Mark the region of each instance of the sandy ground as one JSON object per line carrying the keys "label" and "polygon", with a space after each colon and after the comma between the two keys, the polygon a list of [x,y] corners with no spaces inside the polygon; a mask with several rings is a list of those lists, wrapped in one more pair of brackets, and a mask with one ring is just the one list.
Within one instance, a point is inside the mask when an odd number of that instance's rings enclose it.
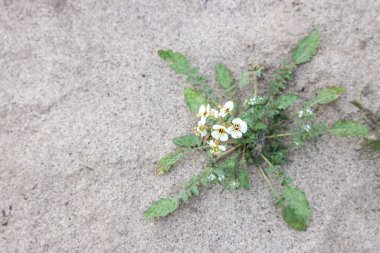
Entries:
{"label": "sandy ground", "polygon": [[214,1],[27,1],[5,0],[0,2],[0,179],[0,252],[290,252],[377,252],[380,247],[380,179],[379,162],[359,160],[358,140],[327,137],[320,143],[320,152],[305,157],[299,151],[292,154],[293,163],[285,169],[305,191],[313,207],[314,219],[308,231],[301,233],[289,229],[274,206],[267,187],[257,171],[252,168],[253,190],[220,194],[217,187],[209,190],[170,217],[153,222],[144,221],[142,214],[152,200],[177,192],[181,183],[200,170],[202,159],[192,158],[180,163],[171,174],[161,177],[154,176],[155,163],[164,154],[174,149],[171,138],[191,131],[196,120],[183,101],[182,91],[186,84],[169,69],[156,55],[157,49],[168,48],[183,52],[213,81],[215,62],[227,63],[237,78],[249,63],[262,63],[272,74],[299,39],[319,24],[321,28],[321,47],[317,56],[297,71],[294,90],[308,98],[320,88],[329,85],[344,85],[348,92],[340,101],[323,111],[323,119],[330,123],[339,118],[361,117],[349,100],[360,99],[373,110],[379,110],[380,82],[380,4],[379,0],[319,1]]}

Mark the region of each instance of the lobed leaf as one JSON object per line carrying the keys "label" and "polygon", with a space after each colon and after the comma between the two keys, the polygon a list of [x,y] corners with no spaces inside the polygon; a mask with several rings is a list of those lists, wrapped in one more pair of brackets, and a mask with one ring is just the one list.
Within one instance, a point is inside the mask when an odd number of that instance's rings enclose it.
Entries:
{"label": "lobed leaf", "polygon": [[230,90],[233,85],[233,80],[231,72],[225,65],[221,64],[217,64],[215,68],[216,70],[216,74],[217,80],[221,87],[225,89],[226,90]]}
{"label": "lobed leaf", "polygon": [[284,196],[283,209],[282,214],[283,218],[289,226],[297,230],[302,231],[306,231],[307,228],[311,221],[312,215],[310,206],[307,200],[304,192],[294,186],[284,188]]}
{"label": "lobed leaf", "polygon": [[328,104],[333,102],[337,100],[346,90],[345,87],[341,86],[337,87],[336,86],[332,86],[323,89],[319,92],[315,99],[311,101],[311,106]]}
{"label": "lobed leaf", "polygon": [[185,88],[184,90],[184,94],[186,103],[191,111],[194,112],[198,112],[199,109],[201,105],[205,105],[210,104],[208,100],[198,91],[194,89],[190,88]]}
{"label": "lobed leaf", "polygon": [[149,207],[144,213],[144,218],[149,219],[159,217],[164,217],[170,214],[176,210],[179,206],[179,199],[177,198],[162,198],[152,203]]}
{"label": "lobed leaf", "polygon": [[250,85],[250,72],[243,72],[241,75],[239,84],[239,88],[241,89],[245,88],[249,83]]}
{"label": "lobed leaf", "polygon": [[191,68],[189,62],[185,56],[180,53],[172,51],[173,50],[159,50],[158,53],[159,57],[163,59],[165,61],[170,63],[170,68],[176,72],[178,74],[185,74],[189,72],[190,72]]}
{"label": "lobed leaf", "polygon": [[159,160],[158,165],[156,169],[156,174],[159,175],[169,172],[173,165],[175,165],[183,156],[184,155],[182,151],[177,151],[175,152],[169,153]]}
{"label": "lobed leaf", "polygon": [[292,94],[289,94],[281,96],[276,100],[275,99],[274,103],[277,108],[277,109],[284,110],[288,109],[289,107],[299,99],[299,96],[297,95]]}
{"label": "lobed leaf", "polygon": [[352,121],[348,120],[340,120],[336,122],[335,122],[332,127],[331,126],[330,132],[336,135],[343,137],[364,137],[368,136],[369,132],[367,126],[362,124],[359,122]]}
{"label": "lobed leaf", "polygon": [[172,140],[175,145],[183,147],[196,147],[201,145],[201,143],[198,137],[193,134],[187,134],[189,135],[185,135],[177,137]]}
{"label": "lobed leaf", "polygon": [[298,43],[296,48],[293,50],[292,57],[293,61],[298,65],[309,61],[316,53],[319,47],[320,41],[320,31],[318,26],[311,34],[305,37]]}
{"label": "lobed leaf", "polygon": [[241,185],[244,189],[249,190],[251,189],[250,179],[249,174],[247,170],[241,170],[239,174],[239,181]]}

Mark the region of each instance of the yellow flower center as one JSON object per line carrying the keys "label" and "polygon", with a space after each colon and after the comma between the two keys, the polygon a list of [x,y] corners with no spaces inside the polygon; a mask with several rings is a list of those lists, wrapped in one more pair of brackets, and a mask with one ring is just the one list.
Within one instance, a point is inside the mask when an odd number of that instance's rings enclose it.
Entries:
{"label": "yellow flower center", "polygon": [[235,131],[239,131],[240,130],[240,126],[237,124],[233,124],[233,128]]}
{"label": "yellow flower center", "polygon": [[223,134],[225,132],[224,129],[220,128],[219,128],[218,132],[221,134]]}

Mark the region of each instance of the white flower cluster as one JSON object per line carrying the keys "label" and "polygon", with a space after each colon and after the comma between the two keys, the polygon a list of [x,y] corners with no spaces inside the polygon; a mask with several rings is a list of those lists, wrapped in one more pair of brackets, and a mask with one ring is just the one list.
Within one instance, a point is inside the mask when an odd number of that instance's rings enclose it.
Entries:
{"label": "white flower cluster", "polygon": [[[201,136],[202,138],[207,137],[207,139],[212,139],[208,143],[211,148],[211,153],[214,155],[226,150],[226,146],[221,144],[229,139],[229,134],[233,138],[241,138],[243,133],[247,132],[247,123],[239,118],[234,118],[230,125],[225,119],[224,121],[225,116],[229,114],[233,109],[234,105],[232,101],[229,101],[223,105],[225,106],[219,106],[220,110],[211,109],[209,103],[207,106],[203,105],[200,106],[199,111],[197,115],[200,119],[197,126],[194,131],[197,136]],[[211,127],[212,126],[207,126],[207,119],[209,118],[213,119],[213,123],[217,122],[220,124],[215,124]],[[211,130],[211,137],[208,132],[209,128]]]}
{"label": "white flower cluster", "polygon": [[264,98],[259,96],[255,96],[249,100],[246,100],[245,103],[249,105],[253,105],[252,106],[258,103],[262,103],[264,99]]}
{"label": "white flower cluster", "polygon": [[305,109],[307,110],[302,110],[298,112],[298,115],[301,119],[303,117],[305,113],[308,115],[312,115],[313,113],[313,111],[309,108]]}

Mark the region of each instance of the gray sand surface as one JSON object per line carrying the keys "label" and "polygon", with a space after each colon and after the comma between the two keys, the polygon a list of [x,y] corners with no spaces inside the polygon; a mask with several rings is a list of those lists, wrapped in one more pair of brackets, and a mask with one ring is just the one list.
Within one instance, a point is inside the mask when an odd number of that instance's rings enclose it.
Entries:
{"label": "gray sand surface", "polygon": [[144,220],[142,213],[152,201],[177,192],[181,183],[200,170],[203,158],[193,157],[182,162],[167,176],[155,177],[155,162],[166,153],[174,149],[171,138],[191,131],[197,120],[184,103],[182,92],[187,85],[157,57],[157,50],[170,48],[185,53],[195,64],[199,64],[203,73],[214,81],[214,65],[218,62],[227,63],[237,77],[249,64],[262,63],[270,76],[300,39],[317,25],[321,27],[321,47],[316,57],[297,71],[295,84],[292,89],[308,99],[320,88],[330,85],[345,85],[347,94],[331,107],[324,109],[322,119],[331,122],[339,118],[360,118],[356,108],[348,102],[358,98],[375,111],[380,108],[380,0],[264,1],[190,1],[47,1],[1,0],[0,5],[0,197],[0,252],[274,252],[377,252],[380,248],[380,162],[359,160],[359,141],[354,139],[340,139],[328,136],[320,142],[320,152],[305,157],[301,151],[292,153],[293,163],[285,168],[305,191],[313,208],[314,218],[307,232],[299,232],[289,229],[274,206],[269,191],[257,170],[252,168],[253,190],[219,194],[220,188],[212,188],[170,217],[152,222]]}

